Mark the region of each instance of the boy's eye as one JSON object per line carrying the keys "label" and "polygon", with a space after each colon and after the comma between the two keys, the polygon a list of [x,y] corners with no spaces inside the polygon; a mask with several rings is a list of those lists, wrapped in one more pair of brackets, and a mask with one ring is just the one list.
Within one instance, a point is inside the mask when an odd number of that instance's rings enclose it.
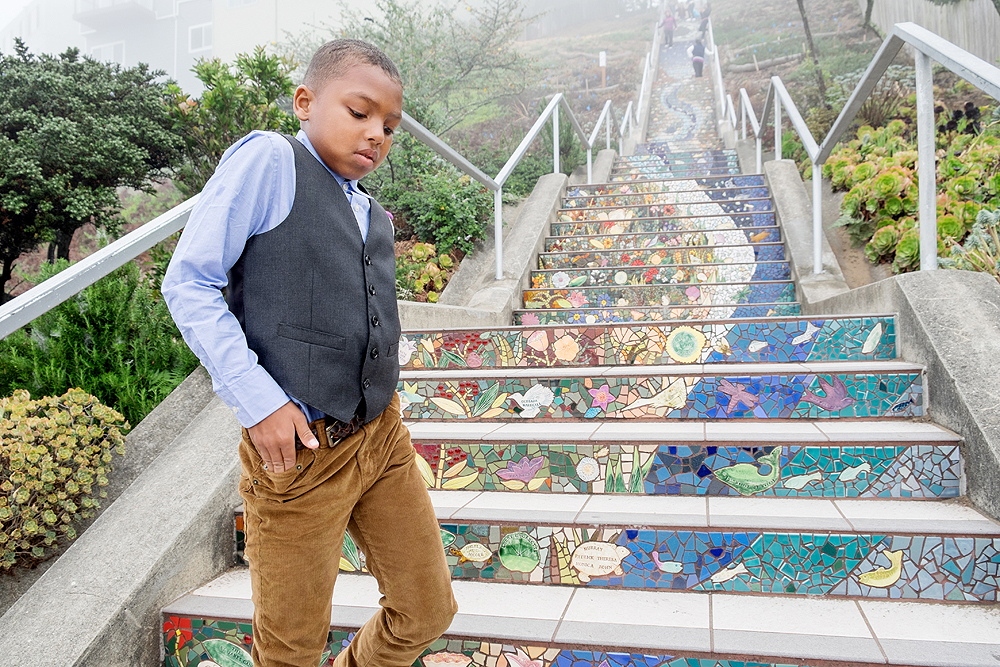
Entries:
{"label": "boy's eye", "polygon": [[354,110],[349,108],[349,113],[356,118],[361,119],[365,118],[365,115]]}
{"label": "boy's eye", "polygon": [[391,135],[394,133],[394,129],[390,127],[386,126],[384,128],[384,133],[387,135]]}

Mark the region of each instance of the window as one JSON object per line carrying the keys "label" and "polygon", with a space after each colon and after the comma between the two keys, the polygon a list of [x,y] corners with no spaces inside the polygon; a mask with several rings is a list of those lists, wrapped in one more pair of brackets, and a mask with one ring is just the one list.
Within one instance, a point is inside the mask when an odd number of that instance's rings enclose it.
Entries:
{"label": "window", "polygon": [[96,46],[91,48],[91,54],[94,59],[103,62],[110,62],[124,65],[124,42],[117,42]]}
{"label": "window", "polygon": [[212,48],[212,23],[189,27],[189,51],[192,52]]}
{"label": "window", "polygon": [[228,0],[228,6],[231,8],[238,8],[256,4],[258,0]]}

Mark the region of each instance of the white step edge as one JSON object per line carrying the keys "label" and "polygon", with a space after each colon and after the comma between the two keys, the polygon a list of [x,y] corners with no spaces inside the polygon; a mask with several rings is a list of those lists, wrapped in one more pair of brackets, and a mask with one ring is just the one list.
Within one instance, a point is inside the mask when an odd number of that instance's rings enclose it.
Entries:
{"label": "white step edge", "polygon": [[464,491],[430,490],[438,521],[457,523],[470,522],[509,525],[555,525],[633,527],[696,530],[747,530],[753,532],[825,532],[936,535],[1000,536],[1000,525],[975,509],[956,502],[928,501],[918,502],[908,499],[847,499],[719,496],[690,496],[556,493],[514,493],[503,491]]}
{"label": "white step edge", "polygon": [[765,444],[784,443],[838,443],[874,446],[904,442],[939,443],[957,443],[962,441],[961,436],[936,424],[901,420],[865,421],[772,421],[760,422],[692,421],[666,420],[651,422],[617,422],[613,423],[525,421],[510,423],[490,422],[471,422],[463,420],[407,421],[412,439],[419,442],[438,440],[452,442],[473,441],[562,442],[695,443],[760,442]]}
{"label": "white step edge", "polygon": [[833,361],[811,362],[758,363],[679,364],[615,366],[573,366],[555,367],[469,368],[458,370],[421,369],[413,370],[401,370],[400,380],[465,378],[472,377],[479,379],[514,377],[528,377],[547,378],[570,377],[631,376],[639,377],[684,375],[729,376],[793,375],[812,374],[848,373],[869,374],[907,372],[919,373],[924,369],[920,365],[894,360],[879,361]]}
{"label": "white step edge", "polygon": [[[486,640],[507,640],[523,646],[537,643],[576,646],[602,646],[654,653],[696,653],[924,666],[979,667],[996,664],[1000,649],[1000,609],[995,605],[954,605],[876,600],[847,600],[665,591],[617,590],[456,581],[452,585],[460,609],[446,635]],[[164,608],[164,614],[190,614],[209,618],[250,619],[252,612],[249,572],[237,568]],[[374,577],[340,574],[334,595],[330,622],[333,627],[349,629],[360,627],[377,609],[381,595]]]}

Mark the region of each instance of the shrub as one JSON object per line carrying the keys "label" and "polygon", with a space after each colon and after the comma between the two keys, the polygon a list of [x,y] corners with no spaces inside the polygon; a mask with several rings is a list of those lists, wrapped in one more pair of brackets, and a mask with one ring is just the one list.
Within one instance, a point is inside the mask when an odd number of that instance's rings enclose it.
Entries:
{"label": "shrub", "polygon": [[[197,360],[183,342],[159,294],[146,281],[135,263],[128,264],[37,319],[24,329],[15,332],[0,342],[0,395],[8,395],[16,389],[27,389],[36,395],[59,395],[74,387],[81,387],[121,412],[133,423],[137,423],[177,386],[197,365]],[[43,268],[42,280],[67,266],[65,261]]]}
{"label": "shrub", "polygon": [[424,300],[433,303],[437,301],[448,280],[457,268],[455,259],[451,255],[444,253],[438,254],[436,247],[428,243],[416,243],[411,250],[397,258],[396,269],[397,297],[406,300]]}
{"label": "shrub", "polygon": [[1000,237],[997,232],[1000,227],[1000,210],[990,211],[984,209],[979,212],[975,223],[964,244],[954,243],[950,249],[950,257],[940,259],[940,266],[944,268],[987,272],[1000,282]]}
{"label": "shrub", "polygon": [[32,400],[28,391],[20,390],[0,400],[0,567],[7,571],[16,565],[31,566],[47,558],[58,544],[76,538],[74,523],[92,517],[106,493],[96,489],[107,485],[113,451],[124,455],[125,435],[129,425],[121,414],[103,405],[94,397],[78,389],[72,389],[63,395]]}

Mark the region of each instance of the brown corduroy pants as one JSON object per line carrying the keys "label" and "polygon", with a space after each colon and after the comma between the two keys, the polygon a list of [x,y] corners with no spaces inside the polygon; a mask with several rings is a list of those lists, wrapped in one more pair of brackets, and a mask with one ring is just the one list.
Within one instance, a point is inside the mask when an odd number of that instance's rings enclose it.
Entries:
{"label": "brown corduroy pants", "polygon": [[418,467],[408,430],[400,420],[398,395],[378,418],[331,448],[298,451],[294,470],[277,474],[264,472],[262,460],[245,429],[240,447],[242,470],[240,492],[245,504],[246,555],[250,568],[254,608],[252,656],[256,667],[317,667],[329,632],[333,589],[337,577],[345,528],[366,556],[366,567],[378,580],[381,607],[336,659],[336,667],[401,667],[412,664],[421,652],[447,630],[457,609],[435,513]]}

